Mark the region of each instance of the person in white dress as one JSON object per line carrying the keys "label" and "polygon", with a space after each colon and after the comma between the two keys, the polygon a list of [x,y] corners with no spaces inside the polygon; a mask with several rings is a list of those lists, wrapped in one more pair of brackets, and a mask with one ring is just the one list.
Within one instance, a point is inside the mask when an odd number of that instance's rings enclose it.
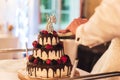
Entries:
{"label": "person in white dress", "polygon": [[[76,43],[91,47],[93,47],[106,42],[112,40],[110,45],[108,49],[107,50],[97,62],[94,66],[91,72],[92,74],[96,73],[100,73],[116,71],[120,71],[120,0],[103,0],[99,6],[95,9],[95,12],[88,21],[88,22],[79,26],[76,31]],[[115,78],[114,76],[113,78],[109,78],[107,79],[116,80],[120,80],[120,77]]]}

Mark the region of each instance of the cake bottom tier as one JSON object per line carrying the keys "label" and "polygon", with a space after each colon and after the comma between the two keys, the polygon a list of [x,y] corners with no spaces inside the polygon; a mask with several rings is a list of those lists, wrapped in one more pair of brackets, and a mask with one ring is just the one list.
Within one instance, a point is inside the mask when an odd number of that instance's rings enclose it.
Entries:
{"label": "cake bottom tier", "polygon": [[71,72],[72,68],[72,65],[70,63],[59,65],[35,65],[31,63],[27,63],[27,68],[28,76],[38,78],[49,78],[62,77],[69,76]]}
{"label": "cake bottom tier", "polygon": [[[48,78],[50,79],[46,78],[48,79],[39,78],[35,78],[28,76],[28,71],[27,73],[26,69],[22,69],[18,70],[18,78],[21,80],[59,80],[60,78]],[[75,71],[75,75],[73,76],[78,77],[80,76],[80,75],[79,71],[76,69]],[[67,78],[71,78],[68,76],[63,77],[61,79],[67,80],[65,79]]]}

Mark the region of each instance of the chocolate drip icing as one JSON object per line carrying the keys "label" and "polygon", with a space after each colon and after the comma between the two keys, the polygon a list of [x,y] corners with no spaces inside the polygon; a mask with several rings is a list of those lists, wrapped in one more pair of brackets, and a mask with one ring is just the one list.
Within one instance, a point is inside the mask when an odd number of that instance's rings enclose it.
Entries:
{"label": "chocolate drip icing", "polygon": [[57,69],[59,69],[60,73],[59,77],[62,77],[61,70],[63,69],[64,72],[66,70],[64,69],[66,65],[68,69],[67,68],[67,72],[66,76],[68,76],[69,75],[71,70],[72,70],[72,64],[70,63],[59,65],[46,65],[48,64],[40,65],[36,65],[32,63],[29,63],[28,61],[27,66],[28,74],[32,76],[32,72],[35,71],[35,77],[38,77],[36,73],[36,69],[38,71],[40,68],[42,72],[44,68],[47,72],[47,74],[46,78],[49,78],[48,72],[49,74],[49,69],[52,69],[53,71],[53,77],[55,77],[55,73],[57,73]]}
{"label": "chocolate drip icing", "polygon": [[[38,71],[38,74],[41,69],[41,71],[46,70],[47,73],[46,76],[43,77],[47,78],[51,77],[49,75],[49,70],[51,69],[53,71],[52,76],[53,78],[57,76],[54,75],[57,74],[57,70],[59,70],[59,74],[58,72],[59,75],[56,77],[61,77],[63,76],[62,74],[62,70],[65,71],[65,67],[67,67],[67,72],[64,76],[68,76],[70,73],[72,69],[72,66],[71,61],[68,60],[66,63],[61,62],[63,63],[57,63],[56,65],[57,60],[50,60],[53,62],[50,64],[46,64],[45,60],[41,60],[43,56],[45,54],[43,53],[44,51],[47,56],[47,59],[49,59],[50,55],[49,53],[51,52],[52,54],[53,50],[55,52],[55,56],[59,56],[57,57],[61,58],[61,56],[65,55],[64,52],[63,43],[61,43],[59,38],[58,35],[53,33],[54,34],[48,33],[45,31],[41,32],[40,33],[38,36],[38,44],[36,48],[35,46],[33,50],[33,54],[32,56],[36,55],[34,56],[36,57],[37,55],[37,58],[39,61],[40,62],[36,63],[32,60],[35,59],[32,57],[33,59],[29,60],[27,63],[27,68],[28,74],[31,76],[40,77],[42,76],[38,76],[37,73]],[[49,42],[48,38],[49,40],[50,38],[50,43],[49,43],[52,48],[46,48],[47,42]],[[52,43],[55,38],[55,43],[56,44]],[[39,56],[41,56],[41,59],[38,57]],[[37,51],[40,50],[40,52]],[[39,53],[40,55],[37,54]]]}
{"label": "chocolate drip icing", "polygon": [[34,68],[35,70],[35,77],[37,77],[36,72],[36,68]]}
{"label": "chocolate drip icing", "polygon": [[[34,48],[33,50],[33,54],[35,50],[35,54],[37,57],[38,53],[38,52],[36,51],[41,50],[40,56],[42,57],[44,56],[42,56],[44,51],[45,51],[46,55],[47,53],[47,58],[49,58],[49,52],[51,52],[55,51],[55,56],[57,56],[57,51],[60,58],[60,55],[64,55],[63,46],[59,47],[61,46],[55,45],[55,47],[54,45],[52,49],[50,49],[50,50],[43,47],[39,48]],[[60,52],[61,52],[61,53],[60,54]]]}
{"label": "chocolate drip icing", "polygon": [[53,45],[52,41],[54,37],[57,45],[58,39],[59,41],[58,36],[55,36],[50,33],[46,35],[41,33],[40,33],[38,37],[38,41],[40,41],[40,38],[42,40],[42,44],[40,45],[45,45],[44,42],[45,38],[47,43],[48,42],[48,38],[50,38],[50,42],[51,40],[50,44]]}

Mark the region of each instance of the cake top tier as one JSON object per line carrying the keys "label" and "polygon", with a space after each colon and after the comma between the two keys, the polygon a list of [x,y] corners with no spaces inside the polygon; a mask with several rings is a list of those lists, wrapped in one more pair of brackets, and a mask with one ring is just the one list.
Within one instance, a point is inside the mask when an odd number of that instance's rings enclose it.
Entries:
{"label": "cake top tier", "polygon": [[53,33],[54,27],[53,29],[53,24],[56,23],[56,19],[55,15],[52,15],[48,16],[47,14],[47,22],[46,29],[48,32],[49,33]]}

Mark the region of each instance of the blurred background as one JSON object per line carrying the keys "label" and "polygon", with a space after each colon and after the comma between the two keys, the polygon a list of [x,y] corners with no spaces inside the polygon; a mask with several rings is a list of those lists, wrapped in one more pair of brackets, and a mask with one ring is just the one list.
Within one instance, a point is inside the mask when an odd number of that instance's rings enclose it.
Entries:
{"label": "blurred background", "polygon": [[[54,29],[57,31],[61,29],[65,29],[70,23],[73,19],[80,17],[85,17],[89,19],[92,14],[93,14],[94,10],[95,7],[99,4],[101,0],[64,0],[0,0],[0,37],[0,45],[1,43],[0,49],[5,48],[15,48],[17,47],[21,48],[25,48],[25,44],[26,42],[28,43],[28,47],[32,48],[32,40],[33,42],[36,38],[37,40],[37,34],[38,34],[40,30],[45,29],[46,25],[46,15],[55,14],[55,15],[57,19],[57,23],[54,25]],[[13,45],[14,43],[14,47]],[[3,46],[4,44],[4,48]]]}
{"label": "blurred background", "polygon": [[13,35],[19,37],[21,41],[21,43],[24,43],[25,40],[29,42],[29,38],[34,35],[38,33],[40,30],[45,29],[46,23],[46,15],[55,14],[55,15],[57,19],[57,24],[54,25],[55,30],[63,29],[75,18],[79,17],[80,15],[80,0],[48,0],[0,0],[0,4],[3,4],[1,5],[0,6],[0,24],[2,28],[3,28],[6,33],[8,25],[13,25],[14,29],[12,31]]}

